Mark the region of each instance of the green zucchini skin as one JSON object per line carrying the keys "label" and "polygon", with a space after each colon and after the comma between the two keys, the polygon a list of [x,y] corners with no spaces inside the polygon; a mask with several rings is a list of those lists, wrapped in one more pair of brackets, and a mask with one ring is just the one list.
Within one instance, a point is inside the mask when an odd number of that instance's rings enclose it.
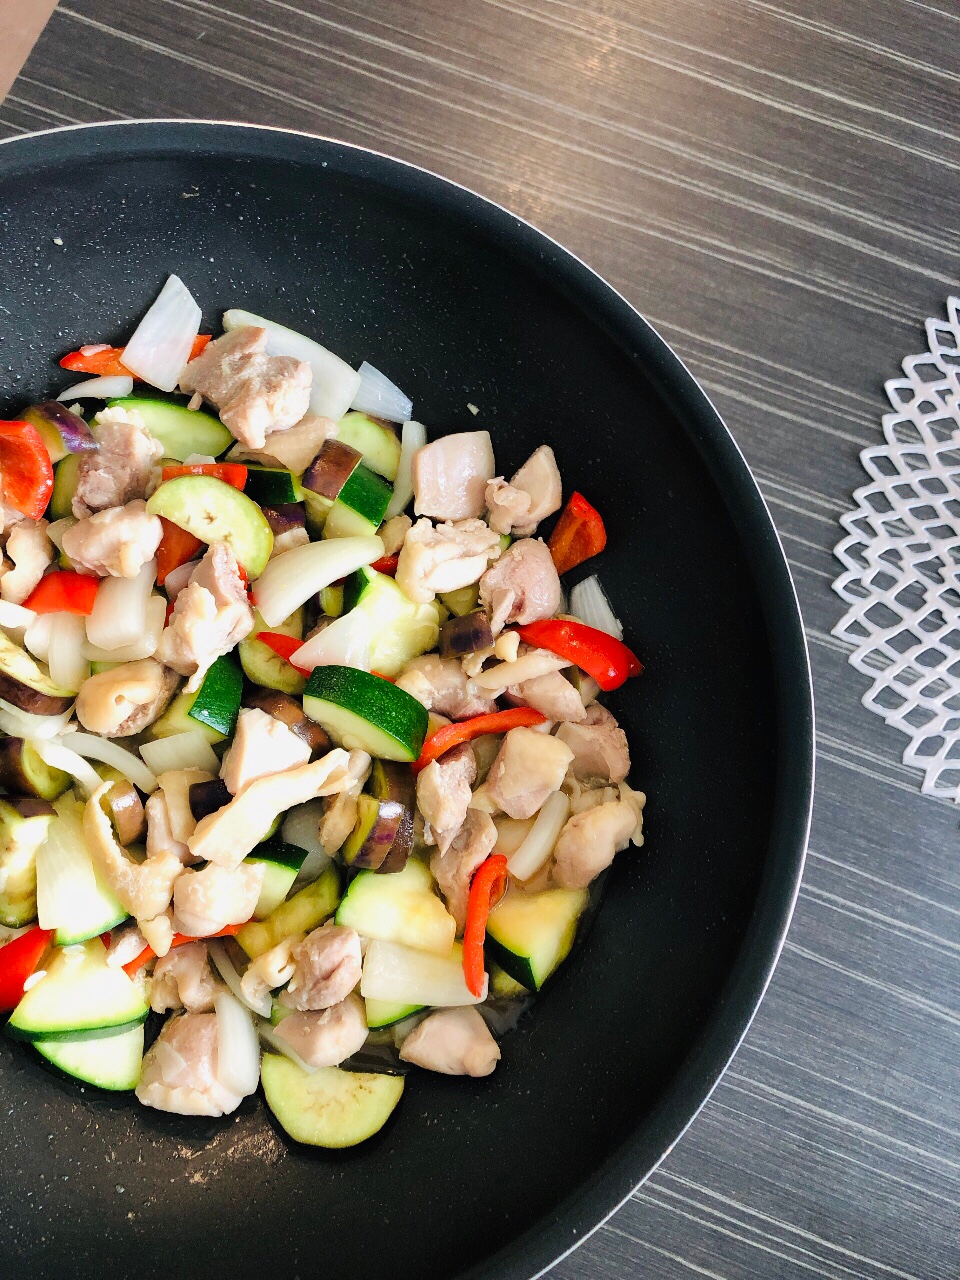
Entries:
{"label": "green zucchini skin", "polygon": [[181,462],[194,453],[217,457],[234,443],[234,437],[218,418],[204,412],[188,410],[185,405],[147,397],[128,397],[109,401],[108,407],[138,411],[143,419],[147,429],[162,445],[165,457]]}
{"label": "green zucchini skin", "polygon": [[365,671],[346,666],[330,665],[315,668],[307,682],[303,703],[305,712],[327,730],[333,740],[350,749],[360,748],[376,757],[411,762],[419,756],[427,730],[428,712],[417,700],[388,681]]}

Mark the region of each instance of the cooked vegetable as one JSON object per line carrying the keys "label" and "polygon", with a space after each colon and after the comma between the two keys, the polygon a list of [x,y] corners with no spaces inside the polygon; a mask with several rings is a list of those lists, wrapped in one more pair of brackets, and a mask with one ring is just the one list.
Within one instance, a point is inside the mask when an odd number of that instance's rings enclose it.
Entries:
{"label": "cooked vegetable", "polygon": [[111,781],[112,785],[105,798],[106,805],[109,810],[118,841],[123,846],[129,846],[143,837],[145,829],[145,812],[143,803],[135,787],[120,770],[108,765],[99,771],[105,781]]}
{"label": "cooked vegetable", "polygon": [[356,537],[310,543],[278,555],[269,563],[253,587],[253,599],[268,628],[275,629],[298,608],[324,587],[345,577],[357,569],[379,558],[383,553],[383,542],[377,537]]}
{"label": "cooked vegetable", "polygon": [[195,559],[204,544],[191,533],[166,518],[160,517],[163,530],[163,534],[157,550],[157,583],[162,586],[170,574],[175,570]]}
{"label": "cooked vegetable", "polygon": [[129,914],[98,876],[86,847],[81,820],[72,808],[62,810],[50,824],[45,843],[37,850],[36,861],[38,921],[43,928],[54,930],[57,946],[66,946],[96,937],[123,921]]}
{"label": "cooked vegetable", "polygon": [[87,398],[105,400],[129,397],[133,390],[133,378],[129,374],[98,377],[69,386],[58,394],[57,399],[63,402]]}
{"label": "cooked vegetable", "polygon": [[606,530],[599,514],[580,493],[574,492],[568,500],[548,541],[548,545],[558,573],[563,574],[603,550],[607,540]]}
{"label": "cooked vegetable", "polygon": [[[43,577],[24,603],[24,607],[38,613],[66,612],[78,615],[89,616],[94,610],[100,578],[69,571],[56,570]],[[127,580],[114,579],[118,582]]]}
{"label": "cooked vegetable", "polygon": [[412,412],[412,402],[386,376],[367,361],[363,361],[359,369],[360,385],[350,407],[365,414],[373,414],[401,424],[411,419]]}
{"label": "cooked vegetable", "polygon": [[389,519],[403,512],[409,504],[414,495],[413,476],[413,463],[418,452],[427,443],[427,434],[424,425],[414,421],[408,421],[403,424],[401,432],[401,454],[393,494],[385,513],[385,518]]}
{"label": "cooked vegetable", "polygon": [[368,787],[371,795],[379,800],[398,802],[404,809],[394,840],[384,860],[377,869],[380,874],[391,874],[403,870],[414,845],[414,829],[413,816],[416,806],[415,784],[412,775],[406,766],[389,761],[377,759],[373,763]]}
{"label": "cooked vegetable", "polygon": [[546,649],[568,659],[595,679],[603,691],[610,691],[620,687],[629,677],[639,675],[643,670],[642,665],[631,650],[613,636],[579,622],[566,619],[556,618],[527,624],[517,628],[522,640],[535,647]]}
{"label": "cooked vegetable", "polygon": [[400,1002],[370,998],[364,1000],[368,1027],[372,1030],[381,1029],[392,1026],[419,1012],[424,1006]]}
{"label": "cooked vegetable", "polygon": [[453,617],[444,624],[440,632],[440,652],[442,657],[460,656],[493,646],[494,638],[488,615],[482,610],[476,610],[461,616]]}
{"label": "cooked vegetable", "polygon": [[469,614],[477,608],[479,597],[479,587],[475,584],[454,591],[441,594],[439,598],[449,612],[457,617]]}
{"label": "cooked vegetable", "polygon": [[618,640],[623,640],[623,627],[613,610],[609,600],[601,585],[598,577],[594,574],[578,583],[570,592],[570,612],[584,624],[605,632]]}
{"label": "cooked vegetable", "polygon": [[266,627],[258,610],[254,614],[254,627],[250,634],[241,641],[238,648],[241,664],[247,677],[257,685],[286,694],[302,694],[306,684],[306,678],[290,664],[288,660],[273,647],[259,638],[266,631],[275,636],[279,634],[295,641],[290,651],[294,652],[302,644],[303,620],[302,607],[297,607],[284,619],[273,628]]}
{"label": "cooked vegetable", "polygon": [[368,944],[365,956],[360,990],[363,998],[433,1007],[455,1007],[477,1004],[487,997],[487,982],[485,974],[479,998],[469,991],[465,982],[462,949],[459,945],[453,945],[442,955],[406,945],[376,939]]}
{"label": "cooked vegetable", "polygon": [[176,388],[181,372],[191,356],[193,345],[197,337],[201,316],[200,308],[182,281],[175,275],[170,275],[158,295],[141,320],[123,351],[123,364],[135,376],[167,392],[171,392]]}
{"label": "cooked vegetable", "polygon": [[557,791],[548,796],[526,835],[514,851],[509,854],[508,869],[511,876],[518,881],[530,880],[537,873],[549,858],[570,812],[570,798],[563,792]]}
{"label": "cooked vegetable", "polygon": [[[70,748],[83,758],[101,762],[149,795],[157,788],[156,775],[132,752],[115,741],[92,733],[75,732],[69,736]],[[124,844],[130,841],[120,839]]]}
{"label": "cooked vegetable", "polygon": [[351,883],[337,911],[336,924],[354,927],[363,937],[397,943],[443,956],[449,954],[455,938],[456,923],[436,894],[429,868],[419,860],[411,858],[402,871],[386,876],[367,871],[360,872]]}
{"label": "cooked vegetable", "polygon": [[317,667],[310,676],[304,696],[304,711],[328,732],[333,740],[350,749],[362,749],[377,757],[395,760],[414,760],[419,755],[427,729],[427,712],[421,703],[383,678],[346,666]]}
{"label": "cooked vegetable", "polygon": [[260,844],[245,861],[264,864],[265,872],[259,899],[254,912],[254,919],[260,921],[268,917],[287,897],[307,856],[306,850],[277,839],[269,839]]}
{"label": "cooked vegetable", "polygon": [[[72,575],[84,581],[94,583],[92,602],[86,627],[86,637],[91,646],[111,652],[136,644],[143,636],[147,628],[148,609],[157,570],[157,561],[148,560],[134,578],[110,577],[103,579],[82,579],[82,575]],[[68,583],[77,596],[81,594],[80,588]],[[40,587],[56,575],[51,574],[41,582]]]}
{"label": "cooked vegetable", "polygon": [[200,690],[192,692],[184,690],[172,701],[167,709],[150,727],[149,733],[154,740],[189,733],[200,732],[212,745],[224,741],[226,735],[207,719],[200,717],[194,718],[191,714]]}
{"label": "cooked vegetable", "polygon": [[70,453],[58,462],[54,470],[53,484],[49,504],[51,517],[55,520],[72,518],[72,503],[79,480],[80,455]]}
{"label": "cooked vegetable", "polygon": [[144,1021],[149,1011],[138,990],[123,970],[107,966],[105,948],[98,938],[94,938],[75,948],[57,950],[53,955],[44,977],[29,989],[18,1004],[8,1024],[9,1034],[22,1039],[69,1039],[83,1032],[92,1032],[131,1027]]}
{"label": "cooked vegetable", "polygon": [[401,442],[392,426],[362,412],[352,412],[345,415],[338,424],[337,440],[351,447],[361,455],[365,465],[391,483],[396,479],[401,455]]}
{"label": "cooked vegetable", "polygon": [[368,795],[361,795],[358,799],[358,817],[357,824],[340,851],[343,862],[350,867],[376,870],[382,865],[394,845],[407,811],[403,805],[391,800],[380,800]]}
{"label": "cooked vegetable", "polygon": [[289,470],[250,465],[246,470],[246,483],[244,491],[252,500],[262,506],[266,505],[299,504],[303,498],[303,492],[297,477]]}
{"label": "cooked vegetable", "polygon": [[321,754],[330,748],[330,739],[321,726],[307,716],[303,710],[302,705],[293,698],[282,692],[254,687],[247,692],[243,699],[243,704],[248,707],[255,707],[279,720],[305,741],[315,756]]}
{"label": "cooked vegetable", "polygon": [[50,766],[41,759],[32,743],[23,737],[0,737],[0,783],[11,795],[38,798],[49,801],[57,798],[70,784],[70,776],[61,770]]}
{"label": "cooked vegetable", "polygon": [[144,1030],[142,1024],[123,1031],[103,1036],[91,1036],[84,1032],[79,1038],[63,1038],[57,1039],[33,1038],[33,1047],[49,1062],[66,1075],[108,1091],[133,1091],[140,1079],[144,1041]]}
{"label": "cooked vegetable", "polygon": [[37,926],[5,944],[0,950],[0,1012],[7,1012],[15,1008],[23,998],[25,984],[35,972],[53,937],[52,931]]}
{"label": "cooked vegetable", "polygon": [[241,699],[243,680],[240,670],[231,659],[225,656],[221,656],[209,667],[186,715],[191,721],[209,728],[225,738],[231,736],[235,727]]}
{"label": "cooked vegetable", "polygon": [[[151,946],[145,946],[135,958],[122,966],[124,971],[128,976],[132,977],[146,964],[156,958],[156,954]],[[204,942],[211,942],[215,939],[236,935],[240,928],[240,925],[228,925],[214,934],[208,935],[204,938]],[[170,942],[170,950],[196,942],[198,938],[180,933],[174,933]]]}
{"label": "cooked vegetable", "polygon": [[382,522],[392,494],[390,486],[374,472],[361,463],[355,468],[341,488],[327,516],[322,534],[326,539],[373,536]]}
{"label": "cooked vegetable", "polygon": [[507,884],[507,859],[501,854],[493,854],[487,858],[474,874],[470,886],[466,923],[463,938],[463,967],[465,982],[472,995],[479,999],[484,988],[484,939],[487,922],[491,908],[502,896]]}
{"label": "cooked vegetable", "polygon": [[175,732],[143,744],[140,748],[140,753],[148,767],[157,775],[168,771],[197,768],[213,774],[219,769],[219,762],[212,749],[210,736],[213,731],[206,726],[194,723],[194,727],[184,732]]}
{"label": "cooked vegetable", "polygon": [[[62,367],[68,370],[106,376],[122,375],[129,376],[130,372],[122,362],[123,348],[111,347],[106,344],[89,344],[61,358],[59,362]],[[212,335],[198,334],[193,343],[190,353],[191,359],[199,355],[210,340]]]}
{"label": "cooked vegetable", "polygon": [[194,819],[198,822],[211,813],[215,812],[230,802],[232,796],[222,778],[217,777],[207,781],[199,781],[191,784],[189,790],[189,805]]}
{"label": "cooked vegetable", "polygon": [[275,632],[261,631],[256,636],[258,643],[265,645],[279,658],[290,665],[305,679],[310,670],[292,662],[293,655],[302,647],[302,641],[298,638]]}
{"label": "cooked vegetable", "polygon": [[275,538],[295,529],[304,528],[306,521],[305,507],[302,501],[291,501],[279,504],[267,505],[262,505],[262,511],[270,526]]}
{"label": "cooked vegetable", "polygon": [[23,515],[36,520],[42,517],[49,502],[53,487],[53,470],[50,456],[37,428],[27,421],[0,421],[0,485],[4,501]]}
{"label": "cooked vegetable", "polygon": [[146,503],[148,513],[166,518],[207,543],[226,542],[251,579],[258,577],[266,566],[273,544],[273,533],[258,506],[244,494],[215,477],[188,475],[163,482]]}
{"label": "cooked vegetable", "polygon": [[[436,645],[439,632],[437,609],[433,603],[417,604],[410,600],[392,579],[370,566],[358,569],[345,580],[343,591],[343,608],[346,613],[359,611],[363,618],[364,631],[369,635],[369,655],[371,668],[384,676],[393,677],[398,676],[408,662]],[[312,642],[307,642],[297,661],[309,666],[309,646]]]}
{"label": "cooked vegetable", "polygon": [[507,710],[485,714],[455,723],[442,726],[425,741],[418,759],[414,762],[413,769],[416,773],[454,747],[484,735],[504,733],[515,727],[530,727],[543,723],[547,717],[530,707],[516,707]]}
{"label": "cooked vegetable", "polygon": [[286,1132],[298,1142],[328,1148],[344,1148],[354,1146],[370,1137],[381,1129],[400,1100],[404,1086],[404,1077],[353,1072],[334,1067],[322,1067],[310,1073],[294,1064],[288,1057],[270,1053],[263,1056],[262,1079],[267,1103]]}
{"label": "cooked vegetable", "polygon": [[36,919],[36,852],[46,839],[49,827],[55,812],[47,801],[35,799],[0,800],[0,924],[17,929]]}
{"label": "cooked vegetable", "polygon": [[23,418],[37,429],[53,464],[57,462],[69,453],[80,453],[98,450],[98,444],[84,419],[57,401],[49,401],[24,410]]}
{"label": "cooked vegetable", "polygon": [[339,900],[339,875],[335,866],[331,864],[322,873],[316,881],[276,907],[265,920],[243,925],[237,933],[237,941],[251,959],[255,959],[288,937],[300,933],[308,933],[321,924],[336,911]]}
{"label": "cooked vegetable", "polygon": [[327,439],[323,444],[318,454],[303,473],[302,484],[305,489],[327,500],[331,505],[337,498],[348,480],[362,460],[362,452],[338,439]]}
{"label": "cooked vegetable", "polygon": [[537,991],[568,955],[574,940],[578,920],[586,908],[589,897],[587,890],[550,889],[531,894],[513,887],[507,895],[490,913],[487,925],[487,942],[490,954],[504,970],[529,990]]}

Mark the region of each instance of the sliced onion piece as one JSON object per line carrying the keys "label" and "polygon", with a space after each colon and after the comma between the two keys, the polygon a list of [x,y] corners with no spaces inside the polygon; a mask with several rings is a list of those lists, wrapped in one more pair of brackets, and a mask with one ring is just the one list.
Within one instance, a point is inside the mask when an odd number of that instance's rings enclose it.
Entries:
{"label": "sliced onion piece", "polygon": [[156,300],[147,311],[122,353],[122,364],[144,381],[167,392],[175,390],[184,367],[189,360],[193,344],[198,334],[202,310],[177,275],[170,275]]}
{"label": "sliced onion piece", "polygon": [[273,558],[253,585],[254,602],[268,627],[277,627],[312,596],[333,582],[383,556],[383,542],[378,536],[329,539],[296,547]]}
{"label": "sliced onion piece", "polygon": [[90,673],[89,663],[82,655],[81,648],[84,636],[84,617],[66,612],[59,612],[52,615],[48,654],[48,663],[51,679],[62,688],[78,692],[83,682]]}
{"label": "sliced onion piece", "polygon": [[295,807],[288,812],[281,828],[281,836],[284,841],[307,851],[307,857],[302,865],[292,888],[292,892],[317,879],[331,862],[332,858],[319,840],[319,824],[324,814],[323,801],[318,799]]}
{"label": "sliced onion piece", "polygon": [[318,666],[339,665],[354,667],[366,671],[371,669],[371,653],[370,620],[361,610],[352,610],[330,623],[291,654],[290,660],[293,665],[308,670]]}
{"label": "sliced onion piece", "polygon": [[401,430],[401,453],[392,497],[387,507],[384,519],[388,520],[404,511],[413,497],[412,467],[415,455],[427,442],[426,428],[418,422],[408,421],[403,423]]}
{"label": "sliced onion piece", "polygon": [[60,519],[49,524],[47,530],[48,535],[56,547],[58,551],[62,551],[62,543],[64,534],[78,523],[77,517],[69,516]]}
{"label": "sliced onion piece", "polygon": [[62,392],[56,399],[62,402],[78,398],[92,398],[106,400],[130,396],[133,390],[133,378],[129,376],[120,375],[92,379],[76,384]]}
{"label": "sliced onion piece", "polygon": [[456,949],[451,956],[441,956],[404,945],[371,939],[368,944],[364,960],[360,989],[365,998],[439,1007],[470,1005],[479,1003],[486,998],[488,983],[485,974],[481,995],[475,998],[466,986],[461,959]]}
{"label": "sliced onion piece", "polygon": [[140,754],[150,770],[158,776],[170,770],[199,769],[212,774],[219,773],[220,763],[202,730],[191,730],[158,739],[141,745]]}
{"label": "sliced onion piece", "polygon": [[571,614],[587,625],[603,631],[619,640],[623,639],[623,628],[612,607],[596,575],[592,575],[579,583],[571,590],[569,606]]}
{"label": "sliced onion piece", "polygon": [[274,1027],[268,1021],[260,1020],[257,1025],[258,1032],[261,1039],[272,1048],[288,1058],[303,1071],[309,1074],[314,1074],[320,1069],[305,1062],[296,1052],[288,1041],[278,1035]]}
{"label": "sliced onion piece", "polygon": [[351,404],[352,409],[398,423],[404,423],[411,419],[413,406],[411,400],[401,392],[397,386],[381,372],[365,360],[359,368],[360,384]]}
{"label": "sliced onion piece", "polygon": [[213,999],[217,1022],[217,1080],[226,1089],[242,1097],[256,1092],[260,1077],[260,1043],[250,1012],[232,994],[221,990]]}
{"label": "sliced onion piece", "polygon": [[0,731],[5,735],[24,738],[32,742],[36,739],[56,737],[68,723],[73,713],[73,706],[58,715],[40,715],[24,711],[4,700],[0,699]]}
{"label": "sliced onion piece", "polygon": [[20,605],[7,601],[0,600],[0,627],[15,630],[27,628],[38,616],[33,610],[27,609]]}
{"label": "sliced onion piece", "polygon": [[142,633],[133,643],[124,645],[115,649],[107,649],[91,644],[88,638],[84,639],[82,645],[83,656],[93,662],[109,662],[122,663],[139,660],[152,656],[155,652],[165,623],[167,602],[162,596],[154,594],[147,600]]}
{"label": "sliced onion piece", "polygon": [[101,784],[102,780],[90,764],[76,752],[63,745],[62,741],[47,739],[34,739],[31,744],[43,761],[49,765],[71,775],[83,788],[88,794],[92,794]]}
{"label": "sliced onion piece", "polygon": [[37,614],[34,619],[26,628],[23,641],[25,648],[35,657],[44,662],[48,661],[50,639],[54,614]]}
{"label": "sliced onion piece", "polygon": [[142,644],[147,633],[147,608],[157,574],[157,560],[146,562],[135,578],[107,577],[101,581],[92,611],[86,620],[86,638],[90,645],[111,652],[130,645]]}
{"label": "sliced onion piece", "polygon": [[218,940],[209,940],[208,945],[208,953],[211,960],[234,996],[247,1008],[263,1017],[270,1017],[272,998],[267,994],[259,1004],[254,1004],[244,995],[240,977],[223,944]]}
{"label": "sliced onion piece", "polygon": [[289,356],[309,363],[313,373],[310,400],[310,411],[337,421],[347,412],[360,384],[360,375],[335,354],[309,338],[272,321],[240,309],[230,309],[223,315],[223,328],[228,331],[248,325],[266,329],[268,336],[266,350],[269,355]]}
{"label": "sliced onion piece", "polygon": [[551,855],[570,812],[570,801],[566,794],[558,791],[551,794],[542,807],[525,839],[509,858],[507,865],[509,874],[519,881],[528,880],[537,873]]}
{"label": "sliced onion piece", "polygon": [[150,795],[158,786],[155,774],[139,759],[130,751],[112,740],[83,732],[76,732],[69,735],[70,746],[78,755],[104,763],[117,769],[135,786]]}

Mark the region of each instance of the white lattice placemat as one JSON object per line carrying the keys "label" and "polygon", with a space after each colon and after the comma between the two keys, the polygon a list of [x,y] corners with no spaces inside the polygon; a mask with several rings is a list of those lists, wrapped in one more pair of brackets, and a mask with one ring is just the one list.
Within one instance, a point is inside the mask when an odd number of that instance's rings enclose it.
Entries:
{"label": "white lattice placemat", "polygon": [[924,770],[922,792],[960,800],[960,312],[960,297],[947,300],[947,320],[927,319],[928,352],[903,360],[904,377],[890,380],[884,385],[893,410],[881,419],[885,443],[862,451],[860,457],[871,481],[853,494],[858,508],[840,518],[847,533],[834,552],[846,568],[833,587],[850,607],[832,633],[856,646],[848,661],[873,681],[862,703],[912,739],[902,755],[905,763]]}

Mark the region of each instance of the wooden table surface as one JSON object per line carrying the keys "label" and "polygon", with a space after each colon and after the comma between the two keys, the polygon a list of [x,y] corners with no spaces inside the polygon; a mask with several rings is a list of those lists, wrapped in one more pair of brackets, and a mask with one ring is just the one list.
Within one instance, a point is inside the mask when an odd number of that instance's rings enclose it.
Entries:
{"label": "wooden table surface", "polygon": [[859,705],[866,686],[831,633],[842,609],[831,589],[839,516],[862,477],[857,451],[878,441],[884,383],[905,356],[924,349],[922,319],[941,312],[960,268],[960,10],[956,0],[305,0],[62,0],[0,111],[0,137],[72,122],[151,116],[196,116],[268,123],[333,135],[420,163],[493,197],[567,245],[623,291],[679,351],[719,406],[752,465],[784,539],[802,602],[814,668],[819,718],[817,803],[807,872],[786,950],[758,1019],[711,1101],[666,1162],[609,1223],[551,1273],[558,1279],[739,1280],[956,1280],[960,1275],[960,873],[957,808],[919,795],[917,774],[900,763],[905,740]]}

